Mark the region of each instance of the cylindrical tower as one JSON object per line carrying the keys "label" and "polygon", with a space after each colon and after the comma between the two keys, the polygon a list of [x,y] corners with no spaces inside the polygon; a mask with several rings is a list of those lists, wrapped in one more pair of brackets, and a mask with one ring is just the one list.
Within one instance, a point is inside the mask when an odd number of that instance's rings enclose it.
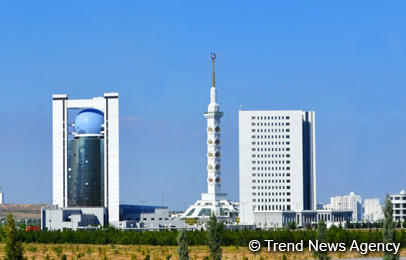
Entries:
{"label": "cylindrical tower", "polygon": [[219,111],[219,106],[217,103],[217,99],[215,83],[215,61],[216,55],[212,52],[211,56],[213,67],[212,82],[212,86],[210,92],[210,103],[208,107],[208,111],[204,115],[207,119],[207,162],[208,180],[207,178],[208,186],[208,194],[213,194],[213,199],[215,199],[215,194],[220,193],[221,191],[221,153],[220,149],[221,145],[220,134],[221,130],[220,125],[220,119],[223,115],[223,113]]}
{"label": "cylindrical tower", "polygon": [[78,114],[75,119],[75,125],[74,139],[70,140],[68,146],[68,172],[67,176],[68,196],[68,207],[102,207],[104,204],[104,141],[102,133],[102,125],[104,121],[104,116],[101,111],[94,109],[85,109]]}

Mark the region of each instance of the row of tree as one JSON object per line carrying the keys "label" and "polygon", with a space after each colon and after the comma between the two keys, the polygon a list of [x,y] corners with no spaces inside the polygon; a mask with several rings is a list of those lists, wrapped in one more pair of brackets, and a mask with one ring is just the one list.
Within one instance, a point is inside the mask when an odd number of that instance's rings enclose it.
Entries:
{"label": "row of tree", "polygon": [[[69,230],[61,231],[30,231],[26,232],[22,230],[18,231],[16,236],[19,241],[27,243],[63,243],[86,244],[120,244],[163,245],[177,245],[177,237],[180,231],[162,231],[158,232],[154,231],[123,231],[110,228],[91,231],[73,231]],[[316,230],[311,229],[303,230],[296,230],[280,229],[271,231],[259,230],[221,230],[222,238],[221,246],[247,246],[250,241],[254,239],[259,241],[270,240],[281,242],[296,242],[312,240],[316,240]],[[382,229],[353,230],[332,226],[326,232],[326,238],[328,242],[344,242],[349,246],[354,239],[360,242],[383,242]],[[189,245],[208,245],[207,234],[205,231],[185,231],[188,238]],[[396,242],[401,243],[402,247],[406,247],[406,230],[394,230]],[[3,228],[0,237],[2,243],[7,238]]]}
{"label": "row of tree", "polygon": [[[210,252],[210,259],[216,260],[220,260],[222,253],[221,246],[226,246],[230,245],[239,246],[247,246],[250,241],[255,239],[260,241],[271,240],[282,242],[296,242],[314,240],[321,242],[345,243],[349,245],[355,240],[360,243],[375,243],[379,242],[390,243],[399,242],[402,247],[406,247],[406,230],[395,230],[395,224],[393,220],[393,207],[388,197],[385,202],[384,211],[385,218],[382,231],[378,229],[362,230],[350,230],[334,226],[328,229],[323,221],[318,221],[317,230],[306,230],[292,231],[288,229],[272,231],[254,230],[225,230],[223,224],[218,222],[216,217],[212,215],[206,226],[207,231],[171,231],[151,232],[121,231],[110,228],[93,231],[55,231],[51,232],[47,231],[40,232],[30,231],[26,232],[21,230],[18,232],[15,220],[11,214],[8,216],[7,225],[1,228],[1,241],[6,243],[5,250],[5,260],[18,260],[23,259],[23,248],[20,242],[35,243],[71,243],[94,244],[138,244],[161,245],[178,245],[178,253],[179,259],[184,260],[189,259],[188,245],[207,245]],[[394,256],[391,252],[385,252],[384,259],[398,259],[398,256]],[[327,259],[327,253],[317,253],[316,257],[320,259]]]}

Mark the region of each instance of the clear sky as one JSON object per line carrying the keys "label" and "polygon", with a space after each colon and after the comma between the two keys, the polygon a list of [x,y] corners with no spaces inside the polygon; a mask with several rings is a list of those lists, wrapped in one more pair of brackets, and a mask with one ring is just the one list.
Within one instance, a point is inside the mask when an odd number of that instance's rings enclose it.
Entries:
{"label": "clear sky", "polygon": [[211,74],[210,51],[217,52],[216,75],[219,102],[224,115],[222,122],[223,190],[234,200],[238,199],[238,109],[241,104],[246,109],[296,109],[316,111],[318,201],[327,202],[330,196],[348,194],[351,190],[365,198],[377,197],[383,198],[386,192],[394,193],[406,188],[406,118],[405,114],[406,60],[406,3],[402,1],[110,1],[1,1],[0,6],[0,181],[7,202],[27,203],[50,202],[52,197],[51,148],[51,96],[55,93],[67,93],[70,98],[88,98],[112,91],[120,92],[120,182],[122,203],[161,204],[164,190],[165,204],[174,209],[180,209],[200,198],[200,193],[206,191],[206,123],[202,113],[208,109]]}

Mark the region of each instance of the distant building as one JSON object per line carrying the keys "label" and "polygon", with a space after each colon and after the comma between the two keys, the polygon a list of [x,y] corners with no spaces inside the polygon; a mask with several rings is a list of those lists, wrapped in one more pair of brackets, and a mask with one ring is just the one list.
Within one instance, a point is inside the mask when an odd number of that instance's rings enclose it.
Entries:
{"label": "distant building", "polygon": [[378,198],[373,198],[371,199],[365,199],[364,202],[364,215],[363,219],[371,222],[375,222],[383,219],[384,217],[382,207]]}
{"label": "distant building", "polygon": [[239,174],[240,214],[241,223],[248,225],[263,223],[264,215],[274,215],[274,212],[294,211],[299,212],[316,209],[316,164],[315,141],[315,113],[310,111],[258,110],[259,111],[240,110],[239,115]]}
{"label": "distant building", "polygon": [[[168,229],[176,229],[185,227],[185,221],[171,217],[170,217],[168,207],[136,205],[120,205],[120,221],[114,222],[114,226],[119,229],[155,230]],[[61,208],[55,205],[45,207],[42,209],[44,216],[44,222],[47,223],[46,230],[62,230],[66,229],[79,230],[83,229],[87,230],[92,229],[98,229],[103,226],[107,212],[106,208],[97,207]]]}
{"label": "distant building", "polygon": [[286,227],[290,223],[295,222],[299,227],[303,227],[316,224],[319,220],[323,220],[328,226],[335,225],[337,226],[344,223],[348,220],[352,220],[352,211],[338,210],[324,210],[314,210],[292,211],[283,211],[263,212],[259,212],[255,213],[255,226],[262,229],[275,228]]}
{"label": "distant building", "polygon": [[3,204],[4,202],[4,196],[3,192],[0,192],[0,204]]}
{"label": "distant building", "polygon": [[402,221],[406,219],[406,193],[403,189],[399,194],[390,194],[390,199],[392,203],[393,207],[393,212],[394,220],[398,220]]}
{"label": "distant building", "polygon": [[359,195],[354,194],[354,192],[352,192],[348,195],[331,197],[330,200],[330,204],[326,204],[326,209],[337,210],[349,210],[353,212],[352,219],[354,221],[356,221],[361,220],[362,216],[361,196]]}

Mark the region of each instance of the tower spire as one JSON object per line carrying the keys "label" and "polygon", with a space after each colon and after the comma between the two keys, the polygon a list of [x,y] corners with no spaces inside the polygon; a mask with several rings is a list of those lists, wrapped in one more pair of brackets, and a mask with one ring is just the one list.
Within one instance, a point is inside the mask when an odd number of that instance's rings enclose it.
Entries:
{"label": "tower spire", "polygon": [[216,55],[213,51],[213,53],[211,53],[212,67],[213,65],[212,76],[212,87],[215,88],[215,63]]}

